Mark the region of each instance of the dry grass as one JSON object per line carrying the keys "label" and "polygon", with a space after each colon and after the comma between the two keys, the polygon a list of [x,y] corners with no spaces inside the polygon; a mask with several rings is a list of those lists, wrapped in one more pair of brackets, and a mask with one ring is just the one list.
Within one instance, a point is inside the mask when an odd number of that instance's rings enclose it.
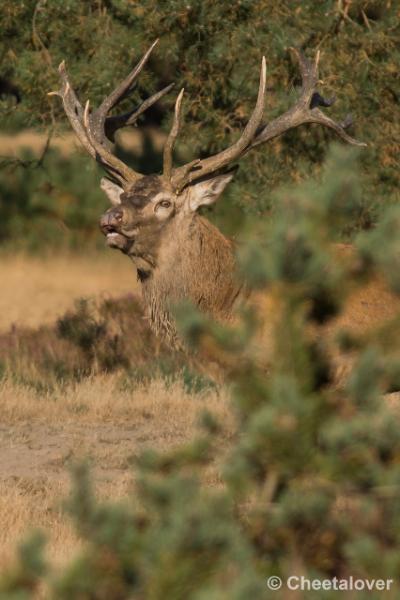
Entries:
{"label": "dry grass", "polygon": [[[60,564],[69,559],[79,547],[79,541],[61,507],[70,485],[69,468],[74,461],[85,458],[90,461],[93,478],[98,494],[105,498],[121,499],[134,485],[132,459],[148,445],[158,449],[171,449],[193,436],[196,432],[199,413],[204,409],[212,410],[224,425],[224,447],[234,428],[226,390],[210,389],[195,395],[189,394],[180,380],[169,381],[159,378],[141,385],[120,372],[94,375],[81,381],[53,385],[44,394],[12,377],[0,380],[0,402],[2,418],[0,428],[0,571],[12,563],[16,545],[32,526],[43,528],[48,537],[47,553],[53,563]],[[137,290],[133,268],[127,259],[115,252],[102,255],[36,258],[23,255],[3,256],[0,265],[0,273],[3,283],[0,301],[0,332],[9,330],[14,325],[39,328],[31,331],[38,343],[49,344],[49,338],[42,333],[44,324],[49,324],[73,306],[75,299],[89,295],[97,299],[112,296],[116,297]],[[211,465],[204,474],[206,485],[220,485],[218,465]],[[139,349],[141,340],[134,341]],[[30,350],[25,348],[25,353],[28,357]]]}
{"label": "dry grass", "polygon": [[213,388],[194,395],[188,393],[180,380],[155,379],[146,384],[139,384],[132,389],[133,384],[127,385],[123,375],[117,373],[92,376],[80,382],[61,385],[53,391],[43,394],[24,386],[16,384],[6,378],[0,382],[0,396],[2,416],[2,424],[14,425],[18,423],[34,420],[48,424],[88,423],[92,426],[95,422],[118,424],[134,424],[135,428],[146,425],[151,421],[151,428],[162,431],[163,438],[172,441],[187,429],[192,431],[192,423],[200,408],[213,407],[225,421],[228,417],[226,390]]}
{"label": "dry grass", "polygon": [[0,331],[8,329],[14,325],[36,327],[53,321],[67,310],[71,308],[76,298],[89,296],[104,297],[117,297],[130,292],[139,292],[133,267],[129,260],[119,253],[110,251],[87,256],[65,255],[44,258],[34,257],[23,254],[1,256],[0,269],[2,288],[0,299]]}
{"label": "dry grass", "polygon": [[[159,379],[135,389],[123,389],[121,375],[92,376],[81,383],[60,387],[53,392],[43,396],[33,390],[6,380],[0,384],[0,401],[2,409],[2,424],[0,428],[0,524],[0,570],[11,561],[15,551],[15,544],[32,525],[41,527],[47,532],[49,539],[48,552],[53,562],[60,563],[68,559],[77,549],[79,542],[61,509],[61,500],[66,496],[69,486],[69,466],[78,459],[89,458],[97,491],[102,497],[116,499],[124,496],[134,483],[134,472],[131,468],[132,459],[147,446],[159,449],[170,449],[191,438],[198,430],[199,413],[205,409],[212,410],[224,426],[224,438],[228,440],[234,429],[226,390],[209,390],[195,396],[189,395],[180,381],[170,382]],[[205,473],[206,485],[219,485],[218,467],[214,464]]]}
{"label": "dry grass", "polygon": [[18,479],[13,482],[5,481],[0,481],[0,521],[2,525],[0,532],[0,566],[2,570],[12,564],[15,556],[15,548],[17,540],[23,540],[29,530],[33,527],[47,531],[49,535],[47,553],[55,565],[61,564],[69,559],[79,548],[79,542],[71,524],[62,514],[61,501],[66,492],[65,485],[59,483],[53,484],[44,480],[42,485],[38,482],[33,484],[27,480]]}

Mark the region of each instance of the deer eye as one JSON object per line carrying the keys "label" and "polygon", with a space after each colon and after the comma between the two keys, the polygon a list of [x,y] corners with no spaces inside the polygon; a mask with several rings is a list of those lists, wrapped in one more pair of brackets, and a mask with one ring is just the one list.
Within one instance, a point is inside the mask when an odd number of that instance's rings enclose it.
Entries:
{"label": "deer eye", "polygon": [[160,208],[170,208],[171,204],[172,203],[168,200],[160,200],[162,201],[158,202],[155,208],[155,210],[158,210]]}

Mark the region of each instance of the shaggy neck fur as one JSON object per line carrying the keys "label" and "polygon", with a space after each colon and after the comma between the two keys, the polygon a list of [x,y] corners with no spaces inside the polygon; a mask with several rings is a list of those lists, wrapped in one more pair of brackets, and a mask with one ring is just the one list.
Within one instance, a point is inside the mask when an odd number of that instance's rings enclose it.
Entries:
{"label": "shaggy neck fur", "polygon": [[225,321],[230,319],[234,303],[241,294],[242,284],[235,278],[235,261],[233,244],[226,238],[207,220],[196,215],[174,219],[171,223],[169,230],[162,240],[159,248],[157,265],[148,277],[142,281],[143,297],[152,329],[178,349],[182,346],[169,307],[188,299],[203,312],[219,320]]}

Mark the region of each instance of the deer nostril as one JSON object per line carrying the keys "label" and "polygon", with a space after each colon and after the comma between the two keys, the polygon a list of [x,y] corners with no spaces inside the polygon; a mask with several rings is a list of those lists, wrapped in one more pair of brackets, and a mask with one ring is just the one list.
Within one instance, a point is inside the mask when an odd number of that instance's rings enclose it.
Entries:
{"label": "deer nostril", "polygon": [[108,213],[110,223],[122,223],[123,213],[121,209],[114,209]]}
{"label": "deer nostril", "polygon": [[122,211],[112,211],[105,213],[100,219],[100,226],[105,229],[109,229],[113,227],[114,226],[119,225],[121,224],[123,219],[123,215]]}

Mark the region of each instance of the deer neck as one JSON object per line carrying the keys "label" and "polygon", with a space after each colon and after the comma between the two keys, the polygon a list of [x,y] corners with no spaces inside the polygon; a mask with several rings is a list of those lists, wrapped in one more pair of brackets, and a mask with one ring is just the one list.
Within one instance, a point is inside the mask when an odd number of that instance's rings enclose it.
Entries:
{"label": "deer neck", "polygon": [[216,319],[226,321],[231,318],[234,305],[242,293],[242,285],[236,277],[234,246],[222,233],[207,220],[197,215],[189,217],[185,215],[172,221],[162,240],[159,248],[157,264],[149,276],[142,281],[143,298],[150,323],[155,333],[165,338],[176,347],[182,347],[171,313],[171,307],[184,301],[189,301],[203,312]]}

